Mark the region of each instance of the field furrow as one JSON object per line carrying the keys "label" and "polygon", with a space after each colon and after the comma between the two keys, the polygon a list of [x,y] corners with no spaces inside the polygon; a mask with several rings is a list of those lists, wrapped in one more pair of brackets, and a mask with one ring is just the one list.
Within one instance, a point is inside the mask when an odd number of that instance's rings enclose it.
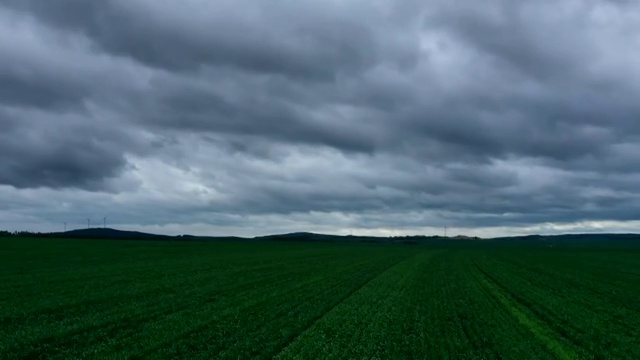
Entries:
{"label": "field furrow", "polygon": [[512,315],[517,319],[519,323],[525,327],[559,359],[565,360],[578,359],[578,355],[571,349],[570,345],[565,344],[560,338],[560,336],[556,333],[544,322],[537,318],[532,314],[521,304],[514,299],[497,284],[490,275],[479,269],[483,273],[479,280]]}

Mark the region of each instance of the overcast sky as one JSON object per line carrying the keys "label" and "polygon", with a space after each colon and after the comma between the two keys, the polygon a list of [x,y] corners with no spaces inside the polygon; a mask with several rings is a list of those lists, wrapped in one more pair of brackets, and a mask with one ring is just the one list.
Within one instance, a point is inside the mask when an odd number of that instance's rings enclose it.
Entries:
{"label": "overcast sky", "polygon": [[449,234],[492,235],[589,231],[640,231],[640,4],[633,0],[547,0],[515,1],[403,0],[0,0],[0,229],[48,231],[86,227],[87,217],[100,224],[106,215],[110,226],[172,234],[255,235],[296,231],[373,234],[441,234],[444,226],[452,228]]}

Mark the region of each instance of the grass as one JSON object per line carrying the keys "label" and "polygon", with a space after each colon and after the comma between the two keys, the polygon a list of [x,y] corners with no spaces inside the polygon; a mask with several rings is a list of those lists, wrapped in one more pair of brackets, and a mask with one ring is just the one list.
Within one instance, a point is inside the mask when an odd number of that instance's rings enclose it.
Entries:
{"label": "grass", "polygon": [[640,245],[608,246],[606,242],[562,246],[481,244],[393,245],[363,244],[251,242],[228,243],[20,239],[0,239],[0,359],[137,359],[160,358],[208,359],[316,359],[421,359],[426,358],[471,359],[640,359]]}

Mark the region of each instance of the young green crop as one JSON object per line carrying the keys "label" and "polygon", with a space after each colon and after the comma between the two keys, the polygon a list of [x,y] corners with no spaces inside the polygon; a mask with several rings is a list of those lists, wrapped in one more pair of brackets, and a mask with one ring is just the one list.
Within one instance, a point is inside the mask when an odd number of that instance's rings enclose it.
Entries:
{"label": "young green crop", "polygon": [[93,359],[113,358],[132,359],[163,358],[205,359],[317,359],[413,359],[509,359],[640,358],[640,302],[640,247],[626,244],[624,249],[609,248],[603,243],[556,249],[541,246],[491,243],[402,245],[254,242],[230,243],[13,239],[0,239],[0,358]]}

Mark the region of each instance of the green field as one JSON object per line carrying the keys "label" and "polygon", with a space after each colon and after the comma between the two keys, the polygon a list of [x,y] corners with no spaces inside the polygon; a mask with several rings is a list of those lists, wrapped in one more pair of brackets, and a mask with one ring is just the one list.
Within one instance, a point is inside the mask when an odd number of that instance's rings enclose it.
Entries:
{"label": "green field", "polygon": [[259,242],[232,243],[19,239],[0,239],[0,357],[8,359],[145,359],[149,358],[220,359],[429,359],[640,359],[640,246],[609,247],[605,244],[579,246],[510,245],[471,243],[404,245]]}

